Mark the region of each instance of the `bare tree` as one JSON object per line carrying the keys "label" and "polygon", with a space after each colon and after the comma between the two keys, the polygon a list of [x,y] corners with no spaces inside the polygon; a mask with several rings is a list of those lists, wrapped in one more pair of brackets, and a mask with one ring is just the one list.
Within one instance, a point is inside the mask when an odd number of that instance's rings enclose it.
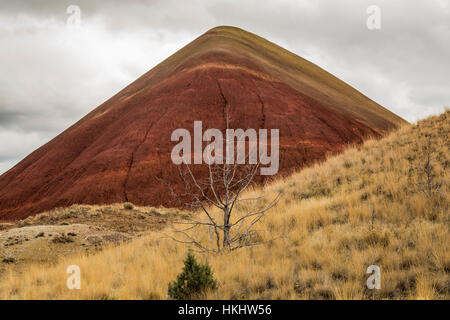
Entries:
{"label": "bare tree", "polygon": [[[251,239],[254,226],[264,217],[268,210],[276,205],[281,195],[279,192],[270,202],[265,200],[262,189],[257,196],[249,198],[242,198],[243,194],[252,184],[259,168],[259,164],[253,165],[226,164],[220,165],[215,164],[209,165],[207,177],[203,178],[196,177],[189,165],[185,164],[179,167],[179,175],[183,181],[186,191],[181,197],[186,198],[192,198],[191,202],[185,204],[191,207],[194,212],[202,213],[203,219],[188,218],[188,220],[177,222],[187,227],[175,230],[176,234],[181,234],[185,240],[171,237],[177,241],[193,245],[202,251],[217,252],[224,250],[233,250],[254,244]],[[196,231],[202,227],[208,228],[212,245],[208,245],[195,238]]]}
{"label": "bare tree", "polygon": [[419,170],[419,174],[423,172],[425,179],[416,184],[419,190],[429,197],[436,191],[441,187],[440,183],[435,183],[434,181],[435,175],[433,171],[432,160],[432,147],[431,142],[432,134],[427,135],[427,141],[423,148],[425,155],[425,162],[423,165],[423,169]]}
{"label": "bare tree", "polygon": [[[254,151],[250,146],[249,140],[247,146],[249,152],[244,161],[234,161],[232,165],[223,160],[223,164],[215,164],[212,160],[203,166],[203,173],[194,173],[192,167],[185,163],[178,166],[180,179],[184,182],[185,193],[178,195],[171,189],[173,196],[179,199],[189,199],[184,205],[192,208],[193,212],[202,213],[202,218],[191,218],[177,223],[186,227],[174,231],[181,236],[185,239],[171,238],[177,241],[194,245],[201,251],[218,252],[225,250],[235,250],[242,247],[251,245],[255,243],[252,238],[255,234],[254,227],[279,200],[281,193],[277,194],[270,202],[265,199],[262,189],[258,195],[248,198],[242,198],[243,193],[251,187],[260,168],[259,162],[255,164],[247,164],[253,161],[248,161]],[[210,246],[195,237],[196,233],[201,227],[208,228],[210,236]],[[228,118],[226,125],[228,129]]]}
{"label": "bare tree", "polygon": [[374,229],[375,221],[376,217],[376,213],[375,208],[372,204],[371,218],[370,231],[373,231]]}

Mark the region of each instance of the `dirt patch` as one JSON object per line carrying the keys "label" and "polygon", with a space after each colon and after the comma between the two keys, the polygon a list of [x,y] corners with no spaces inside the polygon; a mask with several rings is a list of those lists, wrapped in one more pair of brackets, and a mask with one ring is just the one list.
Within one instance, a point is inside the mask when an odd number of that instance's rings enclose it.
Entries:
{"label": "dirt patch", "polygon": [[9,224],[5,229],[9,228],[30,226],[43,225],[59,225],[84,224],[122,233],[133,235],[149,230],[159,230],[165,227],[167,223],[174,219],[184,215],[185,213],[179,210],[173,209],[146,207],[139,207],[131,205],[115,204],[114,205],[104,206],[73,205],[67,208],[60,208]]}
{"label": "dirt patch", "polygon": [[174,220],[184,216],[183,212],[175,210],[146,207],[125,206],[121,204],[107,206],[90,206],[74,205],[68,208],[61,208],[32,217],[12,223],[0,223],[0,272],[10,269],[20,270],[28,264],[37,262],[44,263],[52,263],[57,261],[59,257],[82,252],[94,252],[100,250],[107,244],[120,244],[151,230],[158,231],[165,227]]}

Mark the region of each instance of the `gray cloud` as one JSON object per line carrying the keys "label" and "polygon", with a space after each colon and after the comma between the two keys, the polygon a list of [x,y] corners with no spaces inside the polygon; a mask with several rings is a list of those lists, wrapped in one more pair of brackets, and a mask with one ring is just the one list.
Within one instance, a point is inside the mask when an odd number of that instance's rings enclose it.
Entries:
{"label": "gray cloud", "polygon": [[[310,0],[244,1],[194,0],[190,1],[162,0],[135,1],[43,0],[34,1],[24,0],[9,1],[0,0],[0,174],[36,148],[49,140],[129,83],[205,31],[217,25],[234,25],[255,33],[279,44],[319,65],[389,109],[410,121],[443,111],[443,106],[450,105],[450,60],[450,0],[411,1],[367,0],[350,1]],[[82,28],[77,31],[66,28],[66,8],[72,4],[79,5],[82,11]],[[371,31],[366,28],[366,8],[373,3],[381,7],[381,30]]]}

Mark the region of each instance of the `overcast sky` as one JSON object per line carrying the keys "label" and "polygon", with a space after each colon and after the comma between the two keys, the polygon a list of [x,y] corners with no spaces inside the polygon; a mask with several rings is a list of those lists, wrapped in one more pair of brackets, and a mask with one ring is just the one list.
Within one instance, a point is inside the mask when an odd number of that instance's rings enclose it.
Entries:
{"label": "overcast sky", "polygon": [[[28,154],[51,139],[128,84],[170,55],[209,29],[219,25],[233,25],[260,35],[315,63],[356,88],[372,99],[411,122],[443,111],[445,106],[450,106],[450,0],[370,0],[307,0],[242,0],[238,1],[200,0],[181,1],[175,0],[119,1],[65,0],[0,0],[0,174],[8,170]],[[366,10],[371,4],[380,7],[381,30],[369,30],[366,24],[369,15]],[[81,10],[81,27],[73,28],[74,11],[67,13],[69,5],[77,5]]]}

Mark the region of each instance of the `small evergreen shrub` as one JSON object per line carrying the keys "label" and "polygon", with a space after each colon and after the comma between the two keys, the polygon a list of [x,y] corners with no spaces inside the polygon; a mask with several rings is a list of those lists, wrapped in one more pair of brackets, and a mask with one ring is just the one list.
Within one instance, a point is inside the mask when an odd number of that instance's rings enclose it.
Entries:
{"label": "small evergreen shrub", "polygon": [[210,267],[207,263],[203,264],[199,264],[192,253],[188,253],[188,255],[184,262],[184,266],[182,272],[177,277],[176,281],[169,283],[168,290],[168,294],[170,298],[178,300],[183,300],[197,298],[209,290],[213,291],[217,289],[217,284]]}
{"label": "small evergreen shrub", "polygon": [[132,210],[134,209],[134,205],[131,203],[128,202],[123,205],[125,210]]}

